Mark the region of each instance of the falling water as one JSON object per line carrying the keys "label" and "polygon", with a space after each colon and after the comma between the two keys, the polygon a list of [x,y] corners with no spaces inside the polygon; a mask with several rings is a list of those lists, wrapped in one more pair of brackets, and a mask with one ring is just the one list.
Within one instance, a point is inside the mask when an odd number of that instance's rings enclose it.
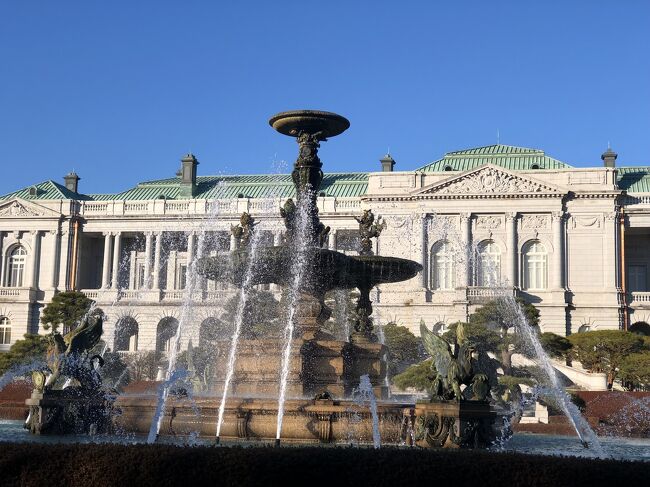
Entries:
{"label": "falling water", "polygon": [[41,369],[45,367],[45,363],[40,360],[35,361],[28,364],[18,365],[11,368],[0,377],[0,391],[6,386],[10,383],[16,378],[22,377],[31,372],[35,370]]}
{"label": "falling water", "polygon": [[196,262],[203,256],[205,232],[199,234],[197,246],[197,257],[188,265],[187,276],[180,316],[174,337],[170,347],[168,368],[166,374],[166,378],[159,391],[157,407],[152,421],[148,437],[148,443],[153,443],[158,435],[160,430],[164,414],[165,406],[169,393],[170,387],[173,382],[171,379],[175,376],[176,363],[181,341],[182,331],[185,325],[191,321],[192,313],[193,309],[192,302],[193,295],[199,281],[195,268]]}
{"label": "falling water", "polygon": [[349,290],[341,288],[337,288],[334,292],[335,300],[335,314],[336,320],[339,326],[343,326],[344,332],[344,340],[349,341],[351,332],[350,327],[350,323],[348,313],[348,300]]}
{"label": "falling water", "polygon": [[306,194],[304,199],[299,201],[297,208],[297,221],[294,245],[296,254],[291,267],[292,282],[289,290],[290,294],[289,305],[284,335],[285,342],[283,351],[279,393],[276,438],[276,442],[280,441],[281,434],[287,383],[289,371],[292,340],[294,331],[296,313],[300,296],[300,288],[305,277],[307,253],[309,243],[308,232],[310,230],[309,225],[310,198]]}
{"label": "falling water", "polygon": [[258,249],[261,239],[262,231],[254,231],[250,244],[250,249],[248,255],[248,260],[245,274],[241,289],[239,301],[235,316],[235,325],[231,341],[227,369],[218,416],[216,431],[217,440],[219,439],[229,386],[233,376],[237,350],[244,314],[251,288],[252,280],[256,269]]}
{"label": "falling water", "polygon": [[373,445],[375,449],[380,448],[381,444],[377,406],[376,399],[372,385],[370,381],[369,375],[365,374],[360,377],[360,381],[358,391],[359,398],[356,402],[363,403],[368,403],[372,418],[373,440]]}
{"label": "falling water", "polygon": [[606,456],[596,435],[560,383],[550,358],[543,348],[535,330],[530,326],[522,308],[515,300],[512,295],[503,296],[503,302],[509,311],[514,313],[514,320],[517,330],[524,339],[529,347],[534,353],[537,361],[543,372],[549,386],[549,391],[556,403],[562,410],[572,425],[583,445],[590,447],[600,458]]}

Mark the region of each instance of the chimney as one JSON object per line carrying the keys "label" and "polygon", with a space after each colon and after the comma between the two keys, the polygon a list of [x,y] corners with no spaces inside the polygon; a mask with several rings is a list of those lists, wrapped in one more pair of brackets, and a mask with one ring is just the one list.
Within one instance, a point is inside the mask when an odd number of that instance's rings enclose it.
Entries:
{"label": "chimney", "polygon": [[382,172],[392,172],[394,168],[395,162],[393,158],[392,158],[390,154],[387,154],[381,159],[380,160],[382,168]]}
{"label": "chimney", "polygon": [[70,191],[76,193],[78,192],[78,182],[80,178],[73,170],[65,176],[64,177],[65,187]]}
{"label": "chimney", "polygon": [[604,162],[604,166],[610,168],[614,168],[615,166],[615,162],[617,158],[618,154],[616,153],[608,146],[607,150],[601,155],[601,158]]}
{"label": "chimney", "polygon": [[196,186],[197,166],[199,162],[193,154],[189,153],[181,159],[180,184],[180,197],[188,199],[194,197],[196,190]]}

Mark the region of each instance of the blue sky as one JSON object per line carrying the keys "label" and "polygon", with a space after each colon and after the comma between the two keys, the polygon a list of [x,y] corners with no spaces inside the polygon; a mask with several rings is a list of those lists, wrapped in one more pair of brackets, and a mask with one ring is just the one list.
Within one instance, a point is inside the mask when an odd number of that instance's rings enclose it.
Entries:
{"label": "blue sky", "polygon": [[271,172],[296,158],[296,143],[274,132],[266,122],[277,111],[308,107],[338,112],[351,120],[349,131],[322,145],[321,154],[326,171],[377,171],[380,158],[389,147],[401,170],[413,169],[454,150],[495,143],[498,129],[502,143],[544,149],[549,155],[576,166],[598,165],[609,140],[619,156],[620,165],[650,165],[650,1],[603,1],[351,1],[120,1],[7,1],[0,3],[0,162],[5,169],[0,180],[0,194],[46,179],[58,180],[73,167],[80,175],[82,192],[116,192],[134,185],[139,181],[173,176],[182,155],[190,150],[200,159],[199,174]]}

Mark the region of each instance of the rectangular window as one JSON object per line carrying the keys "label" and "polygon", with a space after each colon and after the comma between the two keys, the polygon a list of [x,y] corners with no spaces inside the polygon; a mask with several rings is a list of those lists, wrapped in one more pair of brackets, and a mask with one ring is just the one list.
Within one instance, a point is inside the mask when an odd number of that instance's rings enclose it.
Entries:
{"label": "rectangular window", "polygon": [[336,234],[336,250],[348,254],[355,254],[359,252],[360,244],[359,230],[338,230]]}
{"label": "rectangular window", "polygon": [[629,292],[643,292],[647,291],[647,269],[645,265],[629,265],[627,274],[628,288]]}
{"label": "rectangular window", "polygon": [[144,264],[138,264],[137,266],[136,273],[136,277],[135,288],[137,289],[141,289],[145,287],[145,271]]}
{"label": "rectangular window", "polygon": [[177,283],[176,288],[176,289],[181,290],[185,289],[186,285],[187,264],[180,264],[178,267],[176,283]]}

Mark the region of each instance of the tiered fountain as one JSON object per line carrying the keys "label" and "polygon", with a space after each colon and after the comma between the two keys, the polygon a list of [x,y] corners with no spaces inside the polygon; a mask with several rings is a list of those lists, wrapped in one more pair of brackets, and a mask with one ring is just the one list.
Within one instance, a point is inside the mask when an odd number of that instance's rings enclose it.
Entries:
{"label": "tiered fountain", "polygon": [[[260,248],[250,217],[245,214],[235,232],[240,246],[225,257],[200,257],[192,266],[193,271],[211,280],[228,282],[241,289],[243,307],[248,289],[259,284],[276,284],[282,287],[287,307],[285,335],[278,339],[239,339],[238,325],[231,340],[225,340],[217,346],[213,395],[194,398],[193,403],[164,389],[164,402],[153,396],[120,396],[114,406],[122,412],[114,418],[118,430],[163,435],[190,431],[224,440],[268,440],[298,442],[348,442],[353,429],[357,438],[379,445],[379,441],[395,444],[417,440],[414,430],[418,415],[430,441],[422,446],[486,445],[490,439],[485,435],[479,439],[475,431],[490,429],[495,417],[486,402],[470,417],[456,406],[461,397],[443,401],[449,404],[444,413],[427,409],[420,414],[421,406],[387,401],[385,346],[379,343],[373,331],[371,289],[378,284],[401,282],[415,277],[422,268],[420,264],[406,259],[373,255],[371,240],[383,230],[369,211],[358,219],[360,227],[360,256],[350,256],[322,247],[330,230],[320,222],[316,202],[323,176],[318,151],[320,143],[345,131],[349,126],[348,119],[329,112],[303,110],[279,113],[270,119],[270,125],[279,132],[297,138],[299,153],[292,175],[296,191],[296,201],[289,199],[280,210],[286,227],[284,245]],[[321,328],[331,313],[324,301],[325,292],[336,290],[358,289],[359,297],[352,318],[354,328],[349,341],[337,340]],[[361,391],[370,398],[371,407],[360,407],[354,397]]]}

